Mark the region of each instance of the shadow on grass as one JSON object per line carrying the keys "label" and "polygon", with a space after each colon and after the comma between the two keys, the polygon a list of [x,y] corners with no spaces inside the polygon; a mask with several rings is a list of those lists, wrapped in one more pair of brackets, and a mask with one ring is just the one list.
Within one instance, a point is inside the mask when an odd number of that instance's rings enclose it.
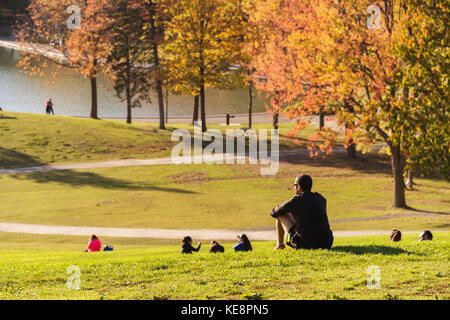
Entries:
{"label": "shadow on grass", "polygon": [[[110,178],[91,172],[82,172],[71,170],[64,170],[60,171],[48,171],[21,173],[10,175],[10,177],[20,180],[33,180],[37,183],[56,183],[69,185],[75,187],[89,186],[107,189],[117,189],[149,191],[156,191],[180,193],[194,194],[197,192],[175,188],[168,188],[142,183],[137,183],[114,178]],[[0,168],[28,167],[41,166],[47,165],[32,157],[16,151],[0,147]]]}
{"label": "shadow on grass", "polygon": [[358,154],[358,158],[352,159],[348,158],[345,153],[333,153],[332,155],[326,156],[319,155],[318,157],[312,158],[308,155],[297,156],[295,155],[284,155],[279,161],[291,164],[299,164],[314,167],[327,167],[335,169],[351,169],[360,172],[370,174],[383,174],[392,175],[392,170],[389,156],[373,153],[364,155]]}
{"label": "shadow on grass", "polygon": [[110,178],[91,172],[81,172],[70,170],[64,170],[60,171],[56,171],[36,172],[16,174],[10,177],[21,180],[33,180],[37,183],[56,183],[69,185],[73,187],[91,186],[93,187],[107,189],[121,189],[141,191],[156,191],[180,193],[194,194],[197,192],[181,189],[160,187],[143,183],[137,183],[114,178]]}
{"label": "shadow on grass", "polygon": [[6,116],[2,116],[0,113],[0,120],[17,120],[17,119],[16,117]]}
{"label": "shadow on grass", "polygon": [[9,149],[5,149],[0,146],[0,168],[12,168],[36,166],[46,165],[35,158],[35,157]]}
{"label": "shadow on grass", "polygon": [[408,252],[400,248],[386,246],[380,245],[369,245],[365,246],[336,246],[331,248],[331,251],[342,252],[350,253],[358,255],[371,254],[396,255]]}
{"label": "shadow on grass", "polygon": [[438,215],[450,215],[450,212],[433,211],[427,210],[418,209],[408,206],[407,209],[413,211],[427,214]]}
{"label": "shadow on grass", "polygon": [[[440,189],[450,190],[450,187],[442,186],[435,186],[427,184],[421,184],[414,182],[414,186],[422,186],[427,188]],[[412,189],[415,191],[418,189]],[[407,190],[410,191],[412,190]]]}
{"label": "shadow on grass", "polygon": [[450,228],[450,223],[443,223],[445,224],[436,225],[435,228],[446,229]]}

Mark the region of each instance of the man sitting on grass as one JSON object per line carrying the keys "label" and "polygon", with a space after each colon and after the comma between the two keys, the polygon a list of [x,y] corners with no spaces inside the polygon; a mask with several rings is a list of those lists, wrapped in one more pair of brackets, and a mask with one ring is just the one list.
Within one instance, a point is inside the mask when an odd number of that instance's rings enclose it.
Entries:
{"label": "man sitting on grass", "polygon": [[312,178],[307,175],[297,176],[294,184],[295,196],[291,199],[272,209],[271,216],[276,219],[277,241],[275,250],[285,249],[284,239],[287,232],[288,239],[286,244],[296,249],[304,248],[305,249],[330,249],[333,242],[333,235],[329,223],[326,210],[326,199],[318,193],[311,192],[312,184]]}

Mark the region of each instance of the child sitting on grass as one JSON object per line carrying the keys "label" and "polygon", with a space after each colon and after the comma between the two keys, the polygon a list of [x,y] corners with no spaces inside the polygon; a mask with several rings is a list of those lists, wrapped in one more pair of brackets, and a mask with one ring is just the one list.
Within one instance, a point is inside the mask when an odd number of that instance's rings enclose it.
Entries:
{"label": "child sitting on grass", "polygon": [[432,240],[433,238],[433,236],[431,232],[432,231],[426,230],[422,232],[419,237],[419,241],[423,241]]}
{"label": "child sitting on grass", "polygon": [[198,247],[196,248],[195,249],[192,245],[192,239],[190,236],[186,236],[182,241],[182,246],[181,253],[184,254],[192,254],[193,251],[197,252],[200,250],[201,246],[201,242],[198,242]]}
{"label": "child sitting on grass", "polygon": [[392,242],[396,242],[401,241],[401,235],[402,237],[401,231],[397,229],[393,229],[391,234],[390,239]]}
{"label": "child sitting on grass", "polygon": [[252,246],[246,234],[243,234],[239,236],[238,234],[237,238],[239,239],[239,243],[237,244],[233,247],[235,251],[235,252],[242,251],[252,251]]}
{"label": "child sitting on grass", "polygon": [[87,250],[84,251],[87,252],[97,252],[101,251],[101,243],[99,239],[98,239],[96,235],[91,235],[89,243],[88,242]]}
{"label": "child sitting on grass", "polygon": [[215,253],[219,252],[223,253],[224,251],[224,247],[217,242],[218,241],[212,240],[210,244],[210,248],[209,252],[211,253]]}

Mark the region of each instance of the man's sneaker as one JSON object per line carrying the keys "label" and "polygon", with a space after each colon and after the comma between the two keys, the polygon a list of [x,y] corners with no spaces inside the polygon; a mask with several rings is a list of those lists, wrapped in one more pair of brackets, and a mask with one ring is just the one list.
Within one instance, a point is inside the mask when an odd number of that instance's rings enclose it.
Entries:
{"label": "man's sneaker", "polygon": [[279,250],[282,250],[286,248],[285,244],[281,244],[279,245],[275,245],[274,251],[275,249],[275,251]]}
{"label": "man's sneaker", "polygon": [[296,247],[294,243],[292,243],[291,238],[289,233],[287,233],[285,242],[287,246],[293,249],[296,249]]}
{"label": "man's sneaker", "polygon": [[286,242],[286,245],[292,248],[292,249],[296,249],[296,247],[291,243],[293,242],[288,241],[290,242]]}

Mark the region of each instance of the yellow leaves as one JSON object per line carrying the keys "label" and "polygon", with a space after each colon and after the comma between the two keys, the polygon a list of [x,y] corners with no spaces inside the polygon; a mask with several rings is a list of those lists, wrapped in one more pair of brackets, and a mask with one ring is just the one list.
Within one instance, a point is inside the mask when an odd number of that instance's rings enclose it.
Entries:
{"label": "yellow leaves", "polygon": [[[244,31],[240,13],[236,9],[237,0],[206,0],[202,1],[180,0],[168,9],[172,19],[166,24],[165,35],[166,44],[162,49],[165,66],[168,71],[167,75],[170,82],[182,82],[177,87],[184,87],[184,92],[190,92],[193,88],[197,88],[201,82],[213,86],[221,86],[223,81],[234,81],[227,73],[227,67],[241,60],[240,54],[243,49],[244,43],[239,40]],[[201,74],[199,70],[203,70],[203,79]]]}

